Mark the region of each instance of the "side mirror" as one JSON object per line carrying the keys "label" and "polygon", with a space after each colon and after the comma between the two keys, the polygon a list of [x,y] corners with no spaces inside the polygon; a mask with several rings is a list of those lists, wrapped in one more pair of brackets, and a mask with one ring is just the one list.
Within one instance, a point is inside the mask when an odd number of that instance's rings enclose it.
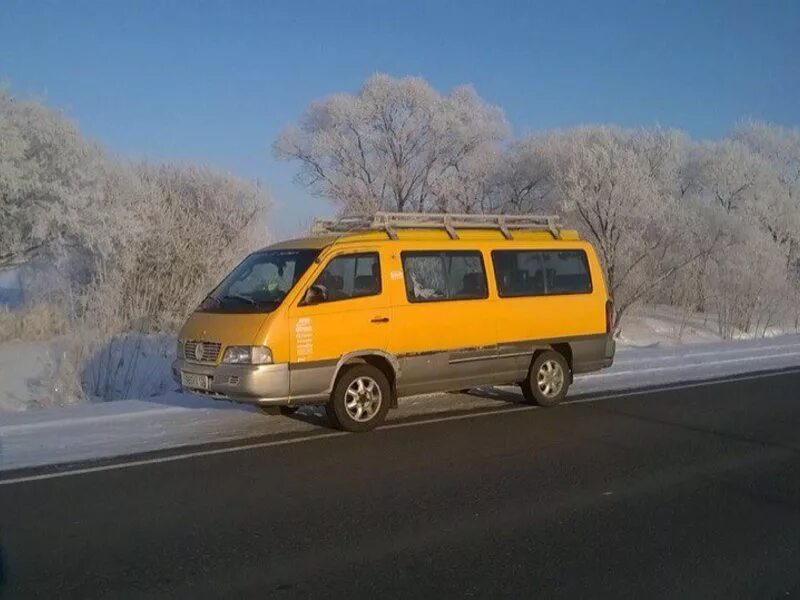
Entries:
{"label": "side mirror", "polygon": [[307,290],[302,303],[304,305],[312,305],[321,303],[327,301],[327,291],[324,286],[318,285],[313,285]]}

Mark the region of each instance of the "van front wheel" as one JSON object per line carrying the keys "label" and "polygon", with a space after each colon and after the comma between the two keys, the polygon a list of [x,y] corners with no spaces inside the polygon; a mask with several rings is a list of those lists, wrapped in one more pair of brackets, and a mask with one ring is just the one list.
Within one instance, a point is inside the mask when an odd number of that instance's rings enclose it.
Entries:
{"label": "van front wheel", "polygon": [[365,432],[373,429],[383,422],[389,408],[391,390],[388,380],[381,370],[369,364],[359,364],[345,367],[336,384],[326,409],[329,418],[333,425],[350,432]]}
{"label": "van front wheel", "polygon": [[566,395],[569,385],[569,367],[563,355],[554,351],[546,351],[537,356],[532,364],[527,378],[520,383],[523,395],[527,402],[537,404],[545,407],[554,406],[560,403]]}

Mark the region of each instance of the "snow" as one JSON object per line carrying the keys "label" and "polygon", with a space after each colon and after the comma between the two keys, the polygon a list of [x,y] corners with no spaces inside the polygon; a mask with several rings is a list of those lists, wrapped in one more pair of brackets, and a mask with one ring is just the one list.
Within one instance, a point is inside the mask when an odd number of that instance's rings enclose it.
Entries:
{"label": "snow", "polygon": [[[624,319],[619,338],[621,345],[642,346],[692,344],[720,341],[716,317],[710,314],[698,313],[688,313],[678,308],[667,306],[644,306],[634,308]],[[752,339],[756,337],[773,337],[787,333],[799,333],[773,326],[766,331],[766,336],[760,329],[757,336],[752,332],[737,331],[735,337],[739,339]]]}
{"label": "snow", "polygon": [[[109,343],[94,353],[89,361],[83,374],[86,388],[94,401],[110,401],[156,397],[165,394],[175,387],[171,371],[171,366],[175,351],[175,337],[168,335],[145,335],[131,333],[121,336],[117,336]],[[104,377],[104,373],[111,373],[110,377]]]}
{"label": "snow", "polygon": [[[145,399],[162,395],[174,388],[171,372],[171,364],[174,354],[175,341],[173,336],[129,334],[117,337],[110,343],[91,354],[82,374],[86,398],[93,402],[128,399]],[[66,338],[58,338],[49,342],[8,342],[0,344],[0,420],[5,411],[23,411],[62,404],[74,404],[81,399],[58,392],[57,386],[47,381],[55,373],[64,354],[75,350]],[[101,373],[111,373],[107,378]]]}
{"label": "snow", "polygon": [[2,422],[4,411],[19,411],[24,410],[34,404],[34,400],[40,392],[42,381],[48,371],[51,360],[52,344],[40,342],[8,342],[0,345],[0,422]]}
{"label": "snow", "polygon": [[[218,442],[257,437],[262,439],[315,432],[324,423],[321,408],[304,407],[296,418],[265,415],[255,408],[182,393],[171,392],[147,400],[137,399],[2,414],[0,421],[0,470],[5,470],[118,456],[210,442]],[[768,339],[716,342],[685,346],[619,347],[615,364],[611,369],[577,377],[568,399],[581,401],[592,395],[664,384],[673,384],[789,367],[800,367],[800,336],[792,335]],[[423,416],[504,407],[521,399],[516,387],[478,389],[466,394],[438,394],[401,399],[399,409],[390,413],[390,423]]]}

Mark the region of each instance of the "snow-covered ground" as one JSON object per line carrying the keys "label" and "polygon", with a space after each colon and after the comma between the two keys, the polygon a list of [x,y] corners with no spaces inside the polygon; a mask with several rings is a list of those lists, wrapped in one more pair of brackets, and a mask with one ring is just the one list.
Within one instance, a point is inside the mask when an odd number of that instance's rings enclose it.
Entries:
{"label": "snow-covered ground", "polygon": [[[624,318],[620,334],[620,343],[637,346],[691,344],[717,341],[721,340],[717,321],[714,315],[702,313],[689,313],[676,307],[658,305],[634,307]],[[784,330],[778,327],[768,327],[765,333],[760,327],[758,332],[736,331],[733,337],[737,339],[751,339],[761,337],[772,337],[783,334],[800,333],[791,329]]]}
{"label": "snow-covered ground", "polygon": [[[303,409],[299,418],[268,416],[251,407],[216,401],[188,394],[169,393],[146,400],[127,400],[2,414],[0,418],[0,470],[4,470],[117,456],[209,442],[221,442],[251,437],[312,432],[323,424],[320,409]],[[800,336],[792,335],[768,339],[719,342],[681,346],[619,347],[615,365],[609,370],[577,377],[570,396],[574,400],[597,394],[663,384],[679,383],[789,367],[800,367]],[[403,399],[399,409],[390,413],[390,422],[426,415],[450,413],[455,411],[498,408],[521,399],[515,388],[486,388],[463,394],[441,394]]]}
{"label": "snow-covered ground", "polygon": [[[84,393],[88,400],[96,403],[105,401],[156,397],[168,392],[174,387],[171,372],[175,343],[173,336],[131,334],[115,337],[111,343],[88,353],[88,360],[82,370]],[[0,424],[5,417],[4,412],[34,410],[62,404],[77,404],[81,399],[58,387],[69,382],[52,379],[66,353],[85,351],[79,344],[71,344],[66,339],[60,338],[49,342],[29,342],[17,341],[0,343]]]}
{"label": "snow-covered ground", "polygon": [[4,412],[24,410],[34,405],[38,390],[50,368],[52,359],[53,345],[42,342],[7,342],[0,344],[0,423],[5,417]]}

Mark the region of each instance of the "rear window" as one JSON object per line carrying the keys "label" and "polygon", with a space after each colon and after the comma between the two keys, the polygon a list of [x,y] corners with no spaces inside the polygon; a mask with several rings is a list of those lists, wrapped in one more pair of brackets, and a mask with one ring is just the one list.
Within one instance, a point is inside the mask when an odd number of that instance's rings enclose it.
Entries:
{"label": "rear window", "polygon": [[585,251],[579,250],[549,251],[518,250],[492,251],[492,256],[498,292],[501,297],[582,294],[592,293],[592,283]]}
{"label": "rear window", "polygon": [[423,302],[457,300],[482,299],[488,296],[485,270],[481,253],[477,251],[427,251],[423,252],[401,252],[407,297],[410,302]]}

